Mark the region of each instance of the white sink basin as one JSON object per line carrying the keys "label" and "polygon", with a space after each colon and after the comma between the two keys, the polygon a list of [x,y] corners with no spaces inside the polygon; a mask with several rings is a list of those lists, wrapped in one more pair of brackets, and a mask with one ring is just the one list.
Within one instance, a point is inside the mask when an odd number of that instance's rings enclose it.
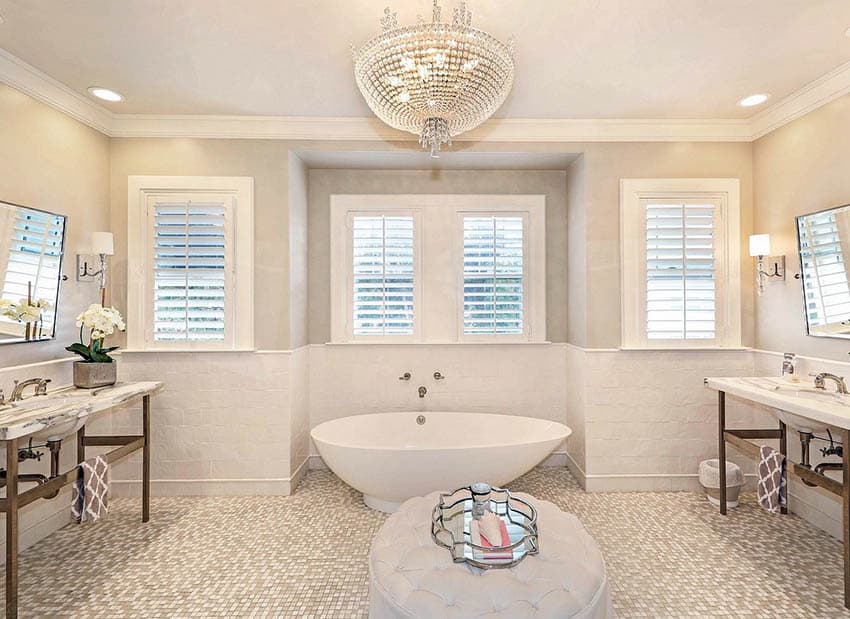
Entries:
{"label": "white sink basin", "polygon": [[[33,396],[23,400],[7,404],[0,409],[0,413],[18,413],[25,414],[31,411],[33,412],[32,422],[37,423],[43,411],[44,418],[49,418],[56,409],[70,405],[76,408],[92,398],[90,392],[75,392],[64,394],[60,392],[55,395],[41,396]],[[38,441],[52,441],[61,440],[70,435],[75,433],[86,424],[89,412],[84,407],[78,416],[60,420],[54,420],[46,427],[29,434],[28,438]]]}
{"label": "white sink basin", "polygon": [[[754,377],[741,379],[742,381],[769,392],[779,393],[783,396],[808,401],[813,403],[818,402],[827,403],[834,405],[850,407],[850,396],[829,391],[818,389],[806,383],[795,383],[779,378]],[[796,431],[809,431],[815,433],[821,433],[834,427],[809,418],[803,417],[790,412],[770,407],[770,411],[778,419]]]}

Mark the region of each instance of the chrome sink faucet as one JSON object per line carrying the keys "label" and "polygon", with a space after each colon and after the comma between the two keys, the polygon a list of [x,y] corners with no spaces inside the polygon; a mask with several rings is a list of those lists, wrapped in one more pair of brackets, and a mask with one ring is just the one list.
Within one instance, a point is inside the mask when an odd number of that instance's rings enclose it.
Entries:
{"label": "chrome sink faucet", "polygon": [[849,394],[845,382],[844,377],[825,372],[822,372],[815,375],[814,380],[814,385],[816,389],[825,390],[825,380],[833,380],[836,384],[836,392],[842,394]]}
{"label": "chrome sink faucet", "polygon": [[14,402],[23,400],[23,390],[30,386],[35,387],[34,396],[42,396],[47,395],[47,384],[51,382],[51,379],[37,378],[32,378],[20,382],[18,381],[14,381],[14,387],[9,402]]}

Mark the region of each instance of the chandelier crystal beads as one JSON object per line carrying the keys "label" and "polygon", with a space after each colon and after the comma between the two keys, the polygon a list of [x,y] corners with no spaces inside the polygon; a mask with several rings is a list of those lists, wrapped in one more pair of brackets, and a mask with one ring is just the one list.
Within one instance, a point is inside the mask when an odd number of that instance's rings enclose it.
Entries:
{"label": "chandelier crystal beads", "polygon": [[419,135],[420,144],[436,158],[443,143],[450,145],[452,137],[474,128],[486,120],[501,106],[511,89],[514,75],[513,42],[504,43],[471,25],[472,15],[463,1],[454,9],[452,23],[441,22],[441,6],[434,0],[432,22],[425,22],[420,17],[416,25],[399,27],[397,15],[387,8],[380,21],[383,32],[354,52],[354,69],[356,82],[368,105],[381,120],[392,127]]}

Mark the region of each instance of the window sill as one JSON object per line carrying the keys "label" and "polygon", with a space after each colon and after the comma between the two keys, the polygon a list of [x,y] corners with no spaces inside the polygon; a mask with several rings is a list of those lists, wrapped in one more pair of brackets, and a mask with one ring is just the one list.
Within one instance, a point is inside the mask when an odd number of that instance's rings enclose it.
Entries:
{"label": "window sill", "polygon": [[727,347],[715,346],[661,346],[657,347],[620,347],[615,350],[626,352],[645,352],[649,351],[660,352],[688,352],[692,351],[741,352],[753,350],[751,347],[739,346],[731,346]]}
{"label": "window sill", "polygon": [[147,348],[145,349],[121,349],[110,354],[119,355],[123,353],[135,354],[148,353],[236,353],[257,352],[257,348],[191,348]]}

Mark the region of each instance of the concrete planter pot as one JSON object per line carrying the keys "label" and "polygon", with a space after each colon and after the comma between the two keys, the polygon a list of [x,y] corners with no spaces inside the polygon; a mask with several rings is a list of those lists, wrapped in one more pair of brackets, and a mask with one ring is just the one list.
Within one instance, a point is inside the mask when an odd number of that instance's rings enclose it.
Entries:
{"label": "concrete planter pot", "polygon": [[112,363],[94,363],[79,361],[73,363],[73,382],[76,387],[84,389],[91,389],[115,384],[117,380],[117,363],[113,361]]}

